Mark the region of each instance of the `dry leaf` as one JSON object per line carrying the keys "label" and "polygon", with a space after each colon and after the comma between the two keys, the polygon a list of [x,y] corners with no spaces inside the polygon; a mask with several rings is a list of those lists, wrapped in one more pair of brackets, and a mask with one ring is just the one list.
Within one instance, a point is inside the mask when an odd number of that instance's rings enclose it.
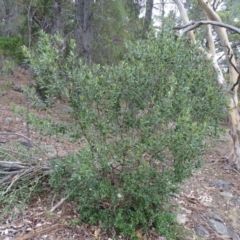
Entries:
{"label": "dry leaf", "polygon": [[143,237],[140,231],[138,230],[135,231],[137,237],[139,238],[137,239],[143,239]]}
{"label": "dry leaf", "polygon": [[99,229],[95,229],[94,232],[93,236],[97,239],[99,236],[101,230]]}

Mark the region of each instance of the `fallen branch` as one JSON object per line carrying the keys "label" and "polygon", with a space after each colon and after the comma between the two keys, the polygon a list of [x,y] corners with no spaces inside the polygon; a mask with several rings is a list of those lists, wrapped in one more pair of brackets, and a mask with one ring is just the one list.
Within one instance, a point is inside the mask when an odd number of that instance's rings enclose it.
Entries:
{"label": "fallen branch", "polygon": [[[39,162],[40,158],[35,156],[34,155],[36,151],[21,152],[17,152],[15,148],[11,149],[11,145],[9,149],[5,147],[0,147],[0,151],[2,158],[7,160],[0,161],[0,197],[4,196],[23,183],[24,184],[30,184],[36,180],[34,179],[39,179],[49,174],[49,170],[51,169],[50,165],[48,161],[40,161]],[[41,155],[47,155],[43,150],[28,137],[24,136],[24,135],[12,132],[0,132],[0,135],[15,135],[27,139],[30,144],[31,141],[31,145],[34,146],[41,151]],[[30,161],[26,162],[26,157],[29,157]],[[21,162],[22,159],[25,162]]]}
{"label": "fallen branch", "polygon": [[12,162],[0,161],[0,169],[5,169],[9,171],[18,170],[20,170],[25,169],[29,167],[29,164],[18,162]]}
{"label": "fallen branch", "polygon": [[9,175],[5,177],[4,177],[0,180],[0,184],[4,183],[10,180],[12,177],[13,176]]}
{"label": "fallen branch", "polygon": [[3,196],[7,193],[8,193],[11,188],[15,182],[19,179],[20,176],[17,176],[13,178],[13,180],[7,188],[2,194],[1,192],[1,196]]}
{"label": "fallen branch", "polygon": [[29,164],[17,162],[12,162],[0,161],[0,175],[5,175],[4,177],[0,178],[0,185],[8,185],[5,191],[1,193],[1,196],[3,196],[10,191],[12,187],[16,184],[16,182],[22,179],[25,179],[30,180],[36,177],[37,176],[44,175],[48,174],[48,172],[51,168],[50,169],[50,165],[47,164],[42,166],[38,166],[35,164]]}
{"label": "fallen branch", "polygon": [[16,175],[16,174],[20,172],[18,171],[9,171],[11,172],[5,171],[0,171],[0,174],[7,175]]}
{"label": "fallen branch", "polygon": [[180,34],[181,36],[188,32],[193,30],[197,28],[202,25],[206,25],[209,24],[214,25],[216,26],[225,28],[233,31],[239,34],[240,34],[240,29],[231,25],[216,21],[206,20],[202,20],[204,21],[192,22],[183,26],[179,26],[172,28],[175,30],[179,30],[183,29]]}

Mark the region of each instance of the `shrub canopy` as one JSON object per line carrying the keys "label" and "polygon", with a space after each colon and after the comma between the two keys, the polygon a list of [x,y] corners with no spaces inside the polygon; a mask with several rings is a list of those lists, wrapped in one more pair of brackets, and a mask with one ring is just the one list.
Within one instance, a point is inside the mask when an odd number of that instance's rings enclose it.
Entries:
{"label": "shrub canopy", "polygon": [[77,154],[64,160],[55,162],[51,180],[52,186],[57,190],[66,192],[71,198],[77,200],[81,216],[80,220],[94,224],[99,224],[106,229],[113,229],[122,235],[135,236],[135,230],[146,232],[153,228],[162,234],[174,237],[171,224],[173,220],[169,206],[168,195],[176,189],[176,184],[191,174],[192,168],[197,166],[203,151],[205,138],[216,136],[218,127],[218,121],[225,113],[226,100],[213,81],[215,75],[210,66],[211,62],[206,62],[194,46],[188,46],[185,39],[175,39],[169,35],[158,34],[143,41],[130,42],[126,45],[127,51],[123,61],[114,66],[105,66],[95,65],[90,68],[76,58],[74,41],[65,49],[64,42],[57,36],[42,35],[35,50],[23,49],[26,57],[31,63],[32,68],[36,76],[37,85],[51,102],[54,97],[60,97],[66,100],[71,108],[71,115],[79,129],[75,136],[84,137],[87,143],[85,148]]}

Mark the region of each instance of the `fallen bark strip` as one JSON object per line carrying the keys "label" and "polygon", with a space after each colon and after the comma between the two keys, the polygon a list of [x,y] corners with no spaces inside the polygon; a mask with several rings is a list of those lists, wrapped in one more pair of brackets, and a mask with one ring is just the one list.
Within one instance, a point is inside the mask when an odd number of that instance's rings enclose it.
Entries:
{"label": "fallen bark strip", "polygon": [[38,230],[38,229],[32,232],[25,235],[13,238],[12,240],[25,240],[37,237],[43,234],[44,234],[48,233],[54,230],[58,230],[69,227],[69,225],[67,224],[55,224],[55,225],[48,227]]}
{"label": "fallen bark strip", "polygon": [[4,169],[3,170],[5,169],[9,171],[20,170],[25,169],[29,167],[29,164],[24,163],[20,162],[14,162],[0,161],[0,169]]}

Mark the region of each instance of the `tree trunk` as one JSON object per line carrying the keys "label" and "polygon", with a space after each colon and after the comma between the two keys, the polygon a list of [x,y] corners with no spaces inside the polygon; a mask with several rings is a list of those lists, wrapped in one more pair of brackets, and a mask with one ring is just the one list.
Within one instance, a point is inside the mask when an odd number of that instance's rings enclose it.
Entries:
{"label": "tree trunk", "polygon": [[[181,0],[174,0],[179,10],[182,20],[184,24],[189,24],[190,22],[188,17],[187,12],[185,9],[183,4]],[[191,41],[191,42],[195,44],[196,42],[195,36],[193,31],[190,31],[188,34]]]}
{"label": "tree trunk", "polygon": [[[239,170],[240,168],[240,117],[238,109],[238,83],[233,89],[232,93],[231,94],[231,99],[229,108],[230,112],[231,128],[230,134],[232,138],[233,142],[231,155],[229,160],[231,164],[235,164],[237,169]],[[216,30],[221,42],[222,46],[226,46],[224,48],[225,55],[228,62],[228,63],[230,78],[233,84],[237,83],[239,75],[238,73],[232,65],[237,66],[236,65],[236,61],[234,56],[232,53],[231,45],[230,45],[227,33],[225,28],[217,27],[216,26]],[[221,22],[221,19],[216,12],[212,9],[211,5],[203,0],[198,0],[199,4],[202,6],[210,20]],[[230,58],[231,56],[231,60],[232,64],[231,63],[230,62]]]}
{"label": "tree trunk", "polygon": [[62,0],[57,0],[54,2],[53,9],[53,13],[54,17],[53,19],[51,32],[54,33],[58,32],[59,33],[61,34],[62,29],[63,31],[62,26],[61,16],[62,14]]}
{"label": "tree trunk", "polygon": [[147,36],[147,33],[149,29],[150,23],[151,25],[152,18],[153,4],[153,0],[147,0],[146,5],[146,9],[144,22],[143,31],[142,37],[144,40]]}
{"label": "tree trunk", "polygon": [[11,6],[12,2],[9,0],[3,0],[3,2],[5,10],[5,14],[3,18],[4,20],[3,35],[5,36],[9,36],[10,30],[10,26],[9,28],[11,16]]}
{"label": "tree trunk", "polygon": [[[214,69],[217,74],[217,83],[221,86],[225,86],[226,84],[222,71],[219,66],[216,58],[210,52],[206,52],[206,50],[202,47],[200,45],[199,50],[203,53],[204,53],[206,60],[208,60],[212,61],[212,64]],[[187,25],[191,23],[190,22],[187,13],[181,0],[174,0],[176,4],[178,7],[183,23]],[[195,44],[196,42],[195,35],[193,31],[189,31],[188,34],[191,41],[191,42]]]}
{"label": "tree trunk", "polygon": [[76,37],[76,42],[78,46],[79,50],[79,55],[84,58],[87,64],[90,65],[92,64],[92,41],[93,37],[92,28],[92,14],[93,16],[92,9],[92,0],[76,0],[76,18],[77,22]]}
{"label": "tree trunk", "polygon": [[[238,97],[237,92],[240,79],[239,74],[236,70],[236,61],[232,53],[232,50],[229,41],[227,33],[225,28],[228,27],[226,24],[222,24],[221,19],[216,12],[212,8],[210,4],[212,2],[210,1],[205,2],[205,0],[198,0],[199,4],[204,8],[207,18],[213,21],[214,25],[216,25],[216,31],[220,39],[221,43],[224,48],[225,55],[228,62],[230,78],[234,85],[233,86],[231,94],[231,99],[229,107],[230,112],[231,128],[230,134],[232,137],[233,142],[231,155],[229,160],[231,164],[235,164],[236,167],[239,171],[240,167],[240,117],[238,109]],[[183,6],[180,0],[175,0],[175,2],[178,6],[183,19],[184,23],[188,25],[188,30],[192,30],[196,28],[202,24],[211,24],[211,21],[202,21],[193,24],[189,24],[186,19],[188,19],[186,11],[183,10]],[[216,62],[214,56],[214,52],[213,43],[210,35],[209,35],[209,39],[211,46],[211,50],[213,58],[213,63]],[[208,34],[211,34],[210,30],[209,28]],[[223,27],[217,26],[222,25]],[[240,29],[236,29],[237,31]],[[185,31],[186,33],[186,28]],[[232,26],[231,27],[232,30]]]}

